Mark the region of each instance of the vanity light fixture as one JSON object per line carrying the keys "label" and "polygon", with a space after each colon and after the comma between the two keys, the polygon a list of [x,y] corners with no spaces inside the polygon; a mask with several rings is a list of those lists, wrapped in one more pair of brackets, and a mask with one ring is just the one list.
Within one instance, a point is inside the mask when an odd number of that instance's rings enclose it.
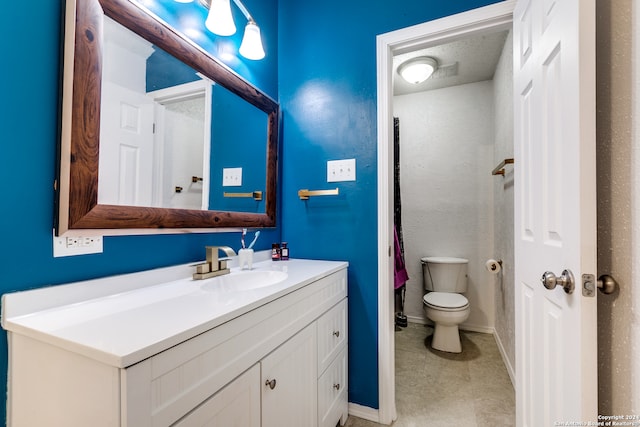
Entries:
{"label": "vanity light fixture", "polygon": [[[232,16],[230,0],[199,0],[200,3],[209,9],[205,23],[205,27],[216,35],[225,36],[235,35],[236,27]],[[244,34],[239,51],[241,55],[248,59],[255,60],[259,60],[265,58],[265,52],[262,43],[260,29],[247,9],[240,0],[232,0],[243,14],[248,21],[246,25]],[[185,4],[194,0],[174,0]]]}
{"label": "vanity light fixture", "polygon": [[240,54],[244,56],[246,59],[259,60],[265,57],[265,52],[262,44],[260,30],[257,24],[251,18],[245,27],[245,31],[241,45],[239,49]]}
{"label": "vanity light fixture", "polygon": [[402,63],[398,68],[398,72],[403,78],[406,81],[413,84],[418,84],[423,82],[429,78],[435,72],[438,67],[436,59],[426,56],[422,56],[420,57],[412,58]]}
{"label": "vanity light fixture", "polygon": [[236,27],[232,15],[230,3],[230,0],[211,0],[208,14],[205,23],[205,27],[215,34],[222,36],[230,36],[236,33]]}

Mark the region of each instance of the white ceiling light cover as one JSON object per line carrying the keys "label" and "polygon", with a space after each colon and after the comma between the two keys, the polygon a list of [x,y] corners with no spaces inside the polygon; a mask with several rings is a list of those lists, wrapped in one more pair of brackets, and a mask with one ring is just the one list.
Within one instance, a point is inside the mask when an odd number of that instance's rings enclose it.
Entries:
{"label": "white ceiling light cover", "polygon": [[423,82],[429,78],[434,73],[438,66],[437,61],[433,58],[424,56],[422,57],[413,58],[401,64],[398,68],[398,72],[402,77],[406,81],[413,84],[418,84]]}

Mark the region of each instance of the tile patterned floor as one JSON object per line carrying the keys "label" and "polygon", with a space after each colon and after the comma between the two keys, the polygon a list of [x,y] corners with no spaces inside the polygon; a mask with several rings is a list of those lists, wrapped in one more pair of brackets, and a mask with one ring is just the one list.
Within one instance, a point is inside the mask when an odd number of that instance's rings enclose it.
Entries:
{"label": "tile patterned floor", "polygon": [[[393,427],[436,427],[445,426],[468,427],[498,427],[515,425],[515,393],[493,336],[488,334],[461,331],[463,352],[459,354],[440,352],[431,348],[431,336],[433,329],[427,326],[410,323],[408,327],[395,332],[396,351],[396,399],[398,419],[393,423]],[[349,416],[346,427],[376,427],[380,424]]]}

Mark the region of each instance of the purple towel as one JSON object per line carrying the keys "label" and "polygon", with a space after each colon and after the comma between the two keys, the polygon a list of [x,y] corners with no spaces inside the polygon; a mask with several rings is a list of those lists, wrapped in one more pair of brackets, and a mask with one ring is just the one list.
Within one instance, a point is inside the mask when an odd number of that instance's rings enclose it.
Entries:
{"label": "purple towel", "polygon": [[397,234],[396,228],[394,226],[394,245],[395,249],[394,278],[394,289],[397,289],[403,286],[409,278],[405,265],[404,259],[401,250]]}

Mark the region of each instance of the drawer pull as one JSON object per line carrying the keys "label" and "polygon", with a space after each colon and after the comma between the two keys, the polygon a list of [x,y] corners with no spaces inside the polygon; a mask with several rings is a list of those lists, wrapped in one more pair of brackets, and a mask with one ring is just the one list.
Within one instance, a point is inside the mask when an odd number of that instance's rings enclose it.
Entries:
{"label": "drawer pull", "polygon": [[338,383],[336,384],[335,384],[332,386],[336,389],[334,390],[339,390],[340,388],[340,384]]}
{"label": "drawer pull", "polygon": [[266,380],[265,385],[265,386],[269,386],[272,391],[276,386],[276,379],[271,379],[273,380]]}
{"label": "drawer pull", "polygon": [[340,332],[338,331],[334,331],[333,334],[337,339],[340,335]]}

